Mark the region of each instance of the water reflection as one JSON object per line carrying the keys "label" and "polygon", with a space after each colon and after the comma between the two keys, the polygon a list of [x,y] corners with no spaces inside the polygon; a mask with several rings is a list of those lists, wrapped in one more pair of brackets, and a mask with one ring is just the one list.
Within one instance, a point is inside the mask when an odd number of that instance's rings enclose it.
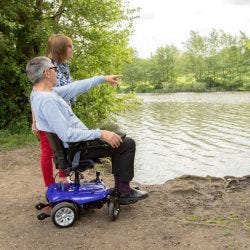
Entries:
{"label": "water reflection", "polygon": [[185,174],[206,175],[220,176],[231,175],[239,176],[250,173],[250,93],[201,93],[199,94],[189,93],[179,94],[167,94],[155,95],[151,94],[141,95],[145,102],[140,109],[134,112],[129,113],[124,117],[119,117],[118,122],[122,130],[126,131],[128,136],[134,137],[137,143],[136,168],[135,179],[142,183],[162,183],[169,179]]}

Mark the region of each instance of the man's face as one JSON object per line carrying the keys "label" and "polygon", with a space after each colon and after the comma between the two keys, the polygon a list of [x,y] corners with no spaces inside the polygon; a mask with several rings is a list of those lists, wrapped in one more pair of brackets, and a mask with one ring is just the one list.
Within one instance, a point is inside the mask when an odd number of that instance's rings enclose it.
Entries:
{"label": "man's face", "polygon": [[57,70],[56,65],[55,67],[52,63],[51,67],[49,67],[49,68],[45,70],[45,75],[47,79],[51,84],[53,88],[56,84],[56,80]]}
{"label": "man's face", "polygon": [[50,72],[52,75],[52,81],[54,87],[56,84],[57,69],[57,68],[58,67],[54,66],[50,68]]}

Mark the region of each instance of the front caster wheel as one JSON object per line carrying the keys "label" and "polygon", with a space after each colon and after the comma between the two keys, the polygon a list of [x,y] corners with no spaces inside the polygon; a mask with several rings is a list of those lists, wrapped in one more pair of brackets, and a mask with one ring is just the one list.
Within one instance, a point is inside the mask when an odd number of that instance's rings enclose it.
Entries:
{"label": "front caster wheel", "polygon": [[71,203],[67,202],[62,202],[60,203],[59,203],[52,208],[51,215],[52,220],[55,225],[59,227],[64,228],[72,226],[75,221],[77,217],[77,213],[75,205]]}
{"label": "front caster wheel", "polygon": [[118,218],[120,210],[120,204],[117,198],[110,200],[108,204],[108,214],[109,218],[111,221],[115,221]]}
{"label": "front caster wheel", "polygon": [[41,213],[37,215],[37,219],[39,220],[43,220],[51,216],[45,213]]}
{"label": "front caster wheel", "polygon": [[42,210],[44,208],[49,206],[49,204],[39,203],[34,207],[38,210]]}

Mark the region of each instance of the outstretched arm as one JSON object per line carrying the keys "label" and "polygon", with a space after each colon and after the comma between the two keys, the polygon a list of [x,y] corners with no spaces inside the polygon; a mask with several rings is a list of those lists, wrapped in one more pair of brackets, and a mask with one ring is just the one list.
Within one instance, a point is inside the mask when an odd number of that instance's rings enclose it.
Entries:
{"label": "outstretched arm", "polygon": [[71,83],[67,85],[57,87],[53,88],[53,91],[57,93],[59,95],[65,100],[69,100],[82,93],[86,92],[90,89],[104,82],[105,82],[105,80],[104,76],[101,76],[97,77],[93,77],[88,79],[76,81]]}
{"label": "outstretched arm", "polygon": [[67,85],[59,87],[54,88],[53,90],[65,100],[69,100],[82,93],[86,92],[90,89],[106,81],[110,83],[111,85],[116,86],[118,83],[118,77],[119,79],[120,75],[108,75],[106,76],[102,76],[94,77],[87,79],[83,80],[75,81]]}

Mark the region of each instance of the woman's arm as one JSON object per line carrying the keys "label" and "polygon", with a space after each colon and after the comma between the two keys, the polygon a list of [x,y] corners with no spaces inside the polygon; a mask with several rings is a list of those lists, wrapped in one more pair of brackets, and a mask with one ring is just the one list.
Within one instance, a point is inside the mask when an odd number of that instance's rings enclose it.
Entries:
{"label": "woman's arm", "polygon": [[35,116],[32,110],[31,109],[32,115],[32,125],[31,129],[33,133],[34,134],[38,136],[39,132],[39,131],[36,126],[36,121]]}

